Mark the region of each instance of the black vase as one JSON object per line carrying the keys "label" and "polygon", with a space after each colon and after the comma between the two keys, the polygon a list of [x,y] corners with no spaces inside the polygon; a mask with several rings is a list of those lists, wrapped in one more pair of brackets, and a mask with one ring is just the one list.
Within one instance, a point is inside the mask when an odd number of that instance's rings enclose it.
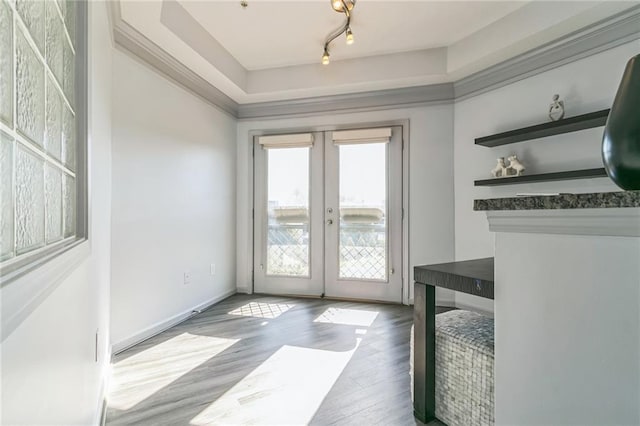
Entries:
{"label": "black vase", "polygon": [[620,188],[627,190],[640,190],[640,55],[635,55],[627,64],[612,107],[605,126],[602,147],[603,162],[609,176]]}

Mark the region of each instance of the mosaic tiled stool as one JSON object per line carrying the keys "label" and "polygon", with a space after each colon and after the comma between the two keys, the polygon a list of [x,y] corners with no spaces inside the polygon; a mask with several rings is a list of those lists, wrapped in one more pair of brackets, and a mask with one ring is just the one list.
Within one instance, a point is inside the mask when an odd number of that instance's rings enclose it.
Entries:
{"label": "mosaic tiled stool", "polygon": [[[494,319],[473,312],[461,310],[453,310],[436,316],[436,380],[435,417],[449,426],[470,425],[494,425]],[[411,352],[413,355],[413,332]]]}

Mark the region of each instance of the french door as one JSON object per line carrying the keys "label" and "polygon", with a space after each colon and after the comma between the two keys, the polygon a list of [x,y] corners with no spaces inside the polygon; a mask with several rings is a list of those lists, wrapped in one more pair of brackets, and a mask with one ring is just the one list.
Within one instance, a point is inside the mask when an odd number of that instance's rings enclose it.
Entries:
{"label": "french door", "polygon": [[254,204],[254,290],[259,293],[304,295],[402,302],[402,127],[393,127],[255,137]]}

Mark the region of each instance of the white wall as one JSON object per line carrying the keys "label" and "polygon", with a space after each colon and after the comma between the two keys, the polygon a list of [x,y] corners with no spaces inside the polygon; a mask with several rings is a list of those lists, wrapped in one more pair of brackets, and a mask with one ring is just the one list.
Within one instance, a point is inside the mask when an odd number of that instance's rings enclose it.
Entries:
{"label": "white wall", "polygon": [[[491,148],[474,146],[474,138],[547,121],[547,110],[553,94],[558,93],[564,101],[567,117],[609,108],[612,103],[625,65],[628,59],[637,53],[640,45],[637,41],[560,67],[468,99],[456,102],[454,125],[455,211],[455,259],[460,260],[494,256],[494,239],[488,228],[485,212],[473,212],[473,199],[515,196],[515,192],[599,192],[620,190],[607,178],[493,187],[473,187],[474,180],[488,178],[497,158],[515,154],[523,161],[529,174],[577,169],[602,167],[600,149],[602,127],[538,140]],[[493,309],[493,302],[457,292],[456,305],[470,306],[489,311]]]}
{"label": "white wall", "polygon": [[[496,236],[496,265],[495,416],[497,425],[640,425],[640,276],[640,238],[569,235],[524,234],[499,232]],[[604,226],[612,220],[604,214],[599,220]],[[594,219],[589,217],[585,224],[593,227]]]}
{"label": "white wall", "polygon": [[[251,292],[251,236],[252,228],[250,210],[252,205],[251,178],[252,165],[250,131],[257,131],[326,129],[350,125],[366,125],[397,120],[409,120],[409,263],[410,275],[408,281],[412,299],[413,289],[413,267],[417,265],[452,261],[454,252],[453,243],[453,219],[452,150],[453,106],[449,104],[354,113],[332,114],[310,117],[292,117],[284,119],[240,121],[238,125],[238,193],[237,256],[238,260],[237,281],[238,291]],[[450,291],[439,289],[437,296],[440,303],[453,303],[453,295]]]}
{"label": "white wall", "polygon": [[[89,241],[31,273],[2,288],[0,295],[3,301],[3,308],[21,309],[15,306],[4,306],[5,301],[21,299],[20,292],[32,287],[35,281],[45,289],[21,310],[18,321],[5,324],[3,312],[3,335],[1,361],[1,424],[47,424],[84,425],[97,423],[102,403],[106,374],[110,358],[108,339],[109,329],[110,227],[111,179],[110,153],[111,145],[111,55],[112,49],[105,4],[101,2],[89,2],[90,55],[89,64],[89,200]],[[99,329],[98,361],[94,361],[95,331]]]}
{"label": "white wall", "polygon": [[[113,124],[113,161],[111,335],[114,351],[144,338],[182,318],[194,308],[205,305],[235,292],[235,201],[236,120],[166,79],[127,54],[115,50],[114,59]],[[184,285],[183,272],[191,271],[191,283]],[[210,274],[210,263],[216,264],[215,275]]]}

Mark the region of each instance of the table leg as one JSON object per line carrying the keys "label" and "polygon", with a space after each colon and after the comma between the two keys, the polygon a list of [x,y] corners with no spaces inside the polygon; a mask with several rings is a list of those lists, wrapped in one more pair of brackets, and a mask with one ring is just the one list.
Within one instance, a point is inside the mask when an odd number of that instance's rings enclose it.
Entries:
{"label": "table leg", "polygon": [[427,423],[435,419],[435,315],[436,311],[435,300],[435,286],[414,283],[414,416],[423,423]]}

